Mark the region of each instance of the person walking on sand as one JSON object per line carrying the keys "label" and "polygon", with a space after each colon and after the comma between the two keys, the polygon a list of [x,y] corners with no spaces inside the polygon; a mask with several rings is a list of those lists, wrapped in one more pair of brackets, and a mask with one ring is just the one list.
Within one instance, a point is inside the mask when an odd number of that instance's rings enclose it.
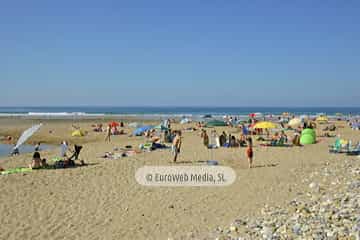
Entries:
{"label": "person walking on sand", "polygon": [[253,168],[253,154],[254,156],[253,149],[253,142],[251,137],[248,137],[247,140],[246,157],[247,155],[249,166],[249,168]]}
{"label": "person walking on sand", "polygon": [[172,152],[174,156],[173,160],[174,164],[177,160],[178,155],[180,152],[181,147],[182,143],[181,136],[181,131],[177,131],[176,134],[176,135],[173,141],[172,148]]}
{"label": "person walking on sand", "polygon": [[112,126],[108,125],[106,131],[106,132],[105,142],[111,142],[111,133],[112,135],[111,127]]}

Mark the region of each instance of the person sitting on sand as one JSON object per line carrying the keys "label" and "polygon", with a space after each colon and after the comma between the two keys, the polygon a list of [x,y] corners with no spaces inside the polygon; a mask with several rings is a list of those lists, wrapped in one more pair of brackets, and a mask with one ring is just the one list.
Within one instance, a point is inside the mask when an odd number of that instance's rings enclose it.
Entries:
{"label": "person sitting on sand", "polygon": [[29,166],[29,168],[34,169],[39,169],[46,166],[46,159],[44,159],[42,160],[39,152],[35,152],[33,155],[32,163]]}
{"label": "person sitting on sand", "polygon": [[181,131],[177,131],[176,134],[176,135],[173,141],[172,148],[172,152],[174,156],[173,161],[174,162],[178,161],[177,160],[178,155],[180,152],[182,143],[181,136]]}
{"label": "person sitting on sand", "polygon": [[277,143],[280,139],[279,133],[277,131],[271,138],[271,145],[276,145]]}
{"label": "person sitting on sand", "polygon": [[92,130],[95,132],[103,132],[103,127],[102,129],[103,125],[101,124],[96,124],[95,128]]}
{"label": "person sitting on sand", "polygon": [[240,147],[245,147],[246,145],[246,135],[242,134],[241,133],[239,141]]}
{"label": "person sitting on sand", "polygon": [[239,146],[235,137],[236,136],[231,136],[230,143],[230,147],[238,147]]}
{"label": "person sitting on sand", "polygon": [[288,141],[288,137],[285,133],[284,131],[281,131],[280,135],[280,139],[285,143],[289,142]]}
{"label": "person sitting on sand", "polygon": [[292,142],[294,146],[301,146],[300,142],[300,138],[301,132],[298,128],[297,130],[295,130],[294,136]]}
{"label": "person sitting on sand", "polygon": [[248,136],[247,141],[246,156],[248,160],[249,166],[249,168],[252,168],[253,166],[253,155],[254,157],[253,148],[253,142],[251,137],[249,137]]}

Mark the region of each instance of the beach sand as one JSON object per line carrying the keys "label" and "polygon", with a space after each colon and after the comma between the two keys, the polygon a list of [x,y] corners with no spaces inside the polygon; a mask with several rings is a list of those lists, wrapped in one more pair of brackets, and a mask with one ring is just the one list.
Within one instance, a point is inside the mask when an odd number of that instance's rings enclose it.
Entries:
{"label": "beach sand", "polygon": [[[308,184],[302,180],[325,166],[336,167],[336,163],[352,157],[344,155],[328,153],[328,145],[334,142],[334,138],[319,138],[320,142],[314,145],[288,148],[262,147],[255,142],[255,156],[254,161],[256,168],[247,170],[248,164],[245,155],[245,148],[207,150],[203,145],[198,132],[183,132],[183,147],[178,164],[172,164],[170,150],[158,150],[116,160],[108,160],[97,157],[108,151],[113,151],[114,147],[123,147],[127,145],[137,146],[145,141],[143,137],[129,137],[125,135],[113,137],[111,143],[104,143],[105,134],[91,132],[91,124],[104,120],[71,121],[59,120],[43,120],[44,125],[41,130],[32,137],[30,142],[42,141],[46,143],[59,145],[60,141],[67,140],[73,143],[83,144],[84,148],[80,157],[90,165],[71,169],[41,170],[4,176],[0,176],[0,239],[151,239],[207,239],[217,226],[227,226],[238,217],[244,215],[258,215],[265,204],[271,206],[280,205],[286,207],[289,201],[308,188]],[[202,165],[198,162],[211,159],[218,160],[221,165],[233,168],[237,175],[237,180],[233,185],[226,187],[153,188],[140,186],[134,178],[136,170],[145,165],[175,166]],[[22,131],[40,121],[34,120],[2,118],[0,122],[0,135],[19,136]],[[14,167],[27,166],[31,159],[31,153],[13,157],[4,157],[0,159],[0,166],[6,169]],[[356,142],[360,140],[360,134],[351,130],[344,122],[336,122],[336,126],[343,126],[334,133]],[[89,135],[82,138],[71,138],[72,124],[78,125],[84,130],[89,131]],[[59,148],[41,154],[48,159],[59,154]],[[215,128],[219,131],[238,132],[236,128]],[[183,125],[175,125],[173,129],[183,129]],[[124,129],[129,134],[132,129]]]}

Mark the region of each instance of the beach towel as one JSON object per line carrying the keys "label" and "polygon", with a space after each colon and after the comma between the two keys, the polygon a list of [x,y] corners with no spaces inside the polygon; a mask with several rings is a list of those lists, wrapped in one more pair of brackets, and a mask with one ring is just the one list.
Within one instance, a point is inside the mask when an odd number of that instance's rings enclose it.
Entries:
{"label": "beach towel", "polygon": [[24,173],[32,171],[32,169],[30,168],[20,168],[22,167],[18,168],[10,169],[0,172],[1,175],[6,175],[20,173]]}

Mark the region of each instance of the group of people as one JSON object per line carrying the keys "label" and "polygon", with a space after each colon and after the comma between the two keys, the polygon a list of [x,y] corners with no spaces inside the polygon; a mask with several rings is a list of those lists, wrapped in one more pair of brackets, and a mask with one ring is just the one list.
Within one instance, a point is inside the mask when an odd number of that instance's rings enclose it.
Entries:
{"label": "group of people", "polygon": [[358,119],[354,119],[356,120],[349,121],[349,126],[350,126],[352,130],[360,130],[360,123]]}
{"label": "group of people", "polygon": [[271,138],[270,143],[270,144],[274,146],[278,145],[282,145],[287,143],[288,141],[288,136],[284,133],[286,132],[282,131],[279,133],[280,132],[275,132]]}
{"label": "group of people", "polygon": [[237,147],[246,147],[247,145],[247,134],[241,133],[239,138],[237,139],[235,135],[227,134],[223,131],[221,135],[217,134],[216,130],[212,130],[211,132],[211,136],[209,136],[206,130],[202,128],[200,136],[201,137],[203,141],[203,145],[207,148],[232,147],[230,148]]}
{"label": "group of people", "polygon": [[253,146],[253,141],[251,137],[242,133],[241,134],[239,139],[236,138],[235,135],[227,134],[223,131],[221,135],[219,136],[216,131],[217,130],[211,130],[212,143],[210,143],[210,138],[206,130],[202,129],[200,137],[201,137],[203,141],[203,145],[207,148],[232,147],[230,148],[239,147],[246,147],[246,149],[245,153],[248,160],[249,165],[249,169],[253,167],[253,159],[254,155]]}
{"label": "group of people", "polygon": [[[124,130],[117,130],[119,129],[115,126],[111,126],[113,125],[109,124],[106,129],[105,131],[106,133],[105,142],[111,142],[111,136],[114,135],[120,135],[125,134]],[[122,127],[124,127],[124,123],[122,121],[119,126]]]}
{"label": "group of people", "polygon": [[[70,149],[67,141],[63,141],[60,146],[60,156],[62,160],[58,161],[55,163],[55,167],[65,168],[66,167],[71,167],[75,166],[75,161],[80,159],[79,158],[79,154],[83,147],[75,144],[73,150]],[[29,168],[33,169],[37,169],[46,168],[49,166],[46,159],[41,157],[39,150],[40,152],[40,143],[38,143],[35,147],[35,152],[34,152],[31,164],[30,163]],[[83,160],[80,160],[80,164],[83,165],[85,164]]]}

